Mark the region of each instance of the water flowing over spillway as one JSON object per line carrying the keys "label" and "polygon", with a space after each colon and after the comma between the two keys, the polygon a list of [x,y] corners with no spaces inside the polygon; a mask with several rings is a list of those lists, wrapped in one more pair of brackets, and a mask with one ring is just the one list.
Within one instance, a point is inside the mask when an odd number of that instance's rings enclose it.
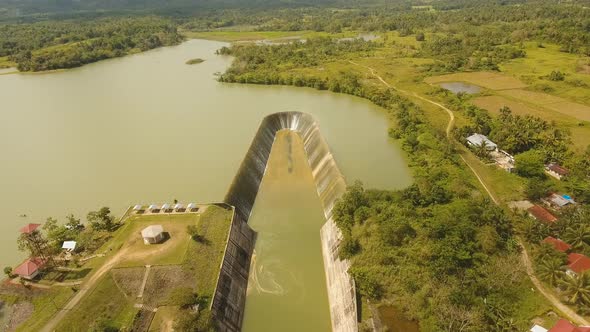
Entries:
{"label": "water flowing over spillway", "polygon": [[349,265],[347,261],[340,260],[338,256],[338,245],[342,235],[332,219],[332,212],[335,202],[346,191],[346,183],[335,161],[327,143],[322,136],[315,120],[311,115],[299,112],[283,112],[270,115],[264,118],[225,198],[225,202],[235,207],[236,218],[247,222],[251,214],[264,176],[266,172],[270,155],[277,133],[282,130],[289,130],[298,134],[301,138],[319,198],[321,202],[326,222],[320,232],[332,326],[333,331],[357,331],[357,312],[354,282],[347,272]]}

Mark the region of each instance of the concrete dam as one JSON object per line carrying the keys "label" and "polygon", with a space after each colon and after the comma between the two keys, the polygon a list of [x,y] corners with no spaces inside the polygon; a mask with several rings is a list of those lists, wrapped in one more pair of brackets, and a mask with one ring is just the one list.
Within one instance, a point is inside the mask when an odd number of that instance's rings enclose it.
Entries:
{"label": "concrete dam", "polygon": [[338,258],[338,248],[342,235],[333,220],[332,211],[336,202],[346,191],[346,183],[314,118],[309,114],[298,112],[282,112],[265,116],[223,202],[235,207],[234,219],[211,308],[215,318],[221,331],[240,331],[243,319],[248,283],[248,276],[256,235],[248,224],[261,184],[267,170],[270,154],[278,132],[287,130],[296,134],[301,138],[307,161],[311,169],[314,184],[322,206],[324,216],[326,221],[319,232],[325,273],[332,331],[358,331],[356,296],[354,281],[348,273],[349,262]]}

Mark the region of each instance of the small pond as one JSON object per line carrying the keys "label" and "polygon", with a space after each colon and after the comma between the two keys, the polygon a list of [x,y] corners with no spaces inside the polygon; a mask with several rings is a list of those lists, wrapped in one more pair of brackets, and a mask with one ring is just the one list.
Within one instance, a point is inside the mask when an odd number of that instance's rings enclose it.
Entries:
{"label": "small pond", "polygon": [[398,308],[391,306],[380,306],[378,310],[382,324],[387,327],[387,331],[394,332],[418,332],[420,331],[418,322],[410,320],[408,320]]}
{"label": "small pond", "polygon": [[462,93],[473,94],[480,92],[482,88],[478,86],[462,82],[446,82],[444,83],[440,83],[439,85],[443,88],[452,92],[456,94],[462,92]]}

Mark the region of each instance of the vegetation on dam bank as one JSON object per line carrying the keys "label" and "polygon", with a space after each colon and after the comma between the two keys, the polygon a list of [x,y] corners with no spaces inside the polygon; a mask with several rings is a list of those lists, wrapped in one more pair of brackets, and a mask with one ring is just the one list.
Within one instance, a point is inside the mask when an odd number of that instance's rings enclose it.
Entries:
{"label": "vegetation on dam bank", "polygon": [[[558,123],[551,123],[533,115],[514,115],[508,108],[492,115],[470,103],[471,97],[464,94],[456,95],[422,82],[423,78],[436,73],[428,56],[407,58],[407,52],[421,54],[414,38],[388,34],[374,42],[320,38],[280,45],[252,45],[236,44],[229,48],[222,48],[218,53],[234,55],[235,60],[231,67],[219,77],[221,81],[229,82],[305,86],[364,97],[385,108],[396,124],[390,131],[391,137],[401,140],[414,173],[415,184],[399,192],[364,190],[361,184],[354,184],[335,209],[335,217],[345,236],[340,255],[352,260],[351,273],[355,279],[358,292],[374,304],[382,303],[400,308],[408,318],[419,321],[422,331],[454,331],[462,328],[469,331],[517,331],[529,328],[532,319],[544,320],[549,327],[555,319],[543,314],[551,308],[543,296],[533,290],[521,258],[517,235],[526,232],[527,218],[495,205],[480,188],[478,181],[461,159],[478,168],[487,183],[491,184],[501,203],[554,190],[571,189],[581,202],[587,202],[590,188],[586,188],[588,152],[571,148],[569,131]],[[517,157],[517,167],[537,170],[516,175],[493,169],[477,160],[478,151],[469,152],[462,144],[465,134],[478,131],[492,135]],[[573,170],[571,178],[563,183],[549,179],[543,173],[544,163],[557,158]],[[418,97],[412,90],[452,106],[457,128],[447,133],[448,116]],[[380,72],[394,83],[393,88],[374,73],[373,61]],[[361,310],[366,320],[372,310]],[[530,154],[539,155],[537,159],[525,158]],[[406,45],[416,45],[413,51]]]}

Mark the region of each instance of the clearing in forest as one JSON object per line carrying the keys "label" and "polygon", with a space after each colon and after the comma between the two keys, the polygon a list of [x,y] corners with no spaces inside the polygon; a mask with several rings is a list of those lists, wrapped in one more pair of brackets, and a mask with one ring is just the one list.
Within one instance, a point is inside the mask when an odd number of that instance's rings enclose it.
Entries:
{"label": "clearing in forest", "polygon": [[517,89],[524,88],[528,86],[521,81],[513,77],[493,72],[467,72],[463,73],[458,73],[436,76],[427,78],[425,81],[430,84],[435,84],[445,82],[465,82],[480,86],[489,89],[494,90]]}

